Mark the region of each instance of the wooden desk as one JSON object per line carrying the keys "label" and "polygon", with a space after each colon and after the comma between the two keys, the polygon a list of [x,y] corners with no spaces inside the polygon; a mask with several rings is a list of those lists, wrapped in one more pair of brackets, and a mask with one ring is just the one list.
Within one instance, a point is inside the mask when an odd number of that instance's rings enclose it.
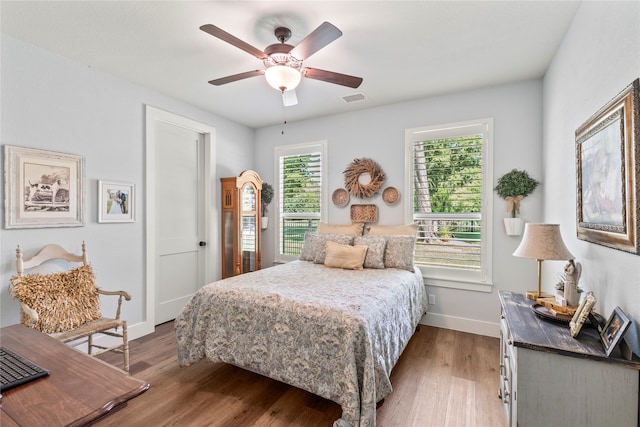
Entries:
{"label": "wooden desk", "polygon": [[112,410],[149,389],[149,384],[130,376],[125,372],[100,360],[83,353],[33,329],[20,325],[13,325],[0,329],[0,345],[10,348],[50,371],[50,375],[2,393],[0,423],[1,427],[26,426],[83,426],[107,414]]}

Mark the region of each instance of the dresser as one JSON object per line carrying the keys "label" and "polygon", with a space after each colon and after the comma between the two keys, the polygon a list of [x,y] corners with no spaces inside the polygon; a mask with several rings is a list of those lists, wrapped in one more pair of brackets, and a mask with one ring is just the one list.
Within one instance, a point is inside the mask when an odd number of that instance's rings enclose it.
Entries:
{"label": "dresser", "polygon": [[533,301],[526,298],[524,294],[505,291],[500,291],[501,314],[500,319],[500,385],[499,394],[510,426],[571,426],[618,427],[639,425],[639,402],[640,360],[624,360],[618,348],[608,359],[595,328],[585,325],[577,338],[572,338],[568,325],[541,318],[532,310]]}

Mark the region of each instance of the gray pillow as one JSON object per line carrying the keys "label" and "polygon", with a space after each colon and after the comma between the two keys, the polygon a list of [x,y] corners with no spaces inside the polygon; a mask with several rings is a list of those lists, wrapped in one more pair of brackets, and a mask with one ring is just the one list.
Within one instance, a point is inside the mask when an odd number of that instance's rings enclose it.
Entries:
{"label": "gray pillow", "polygon": [[384,260],[385,250],[387,242],[386,238],[384,236],[367,235],[360,237],[356,237],[354,240],[354,245],[366,245],[368,248],[364,263],[364,268],[371,268],[382,269],[385,267]]}
{"label": "gray pillow", "polygon": [[415,244],[416,238],[413,236],[386,236],[387,240],[384,261],[385,268],[394,268],[403,269],[414,272],[414,262]]}
{"label": "gray pillow", "polygon": [[301,260],[310,261],[314,261],[316,252],[317,251],[316,246],[317,237],[320,233],[313,231],[305,231],[303,246],[299,258]]}
{"label": "gray pillow", "polygon": [[317,264],[324,264],[326,255],[326,242],[330,241],[346,245],[352,245],[354,240],[354,236],[345,234],[320,233],[313,239],[314,243],[315,255],[314,262]]}

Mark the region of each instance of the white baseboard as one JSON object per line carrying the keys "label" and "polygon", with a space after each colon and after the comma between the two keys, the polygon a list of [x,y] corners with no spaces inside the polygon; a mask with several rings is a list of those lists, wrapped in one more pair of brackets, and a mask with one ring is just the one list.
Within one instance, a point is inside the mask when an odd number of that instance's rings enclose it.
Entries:
{"label": "white baseboard", "polygon": [[444,315],[427,312],[420,321],[421,324],[442,328],[455,330],[470,333],[498,338],[499,336],[500,325],[497,321],[496,323],[480,321],[472,319]]}

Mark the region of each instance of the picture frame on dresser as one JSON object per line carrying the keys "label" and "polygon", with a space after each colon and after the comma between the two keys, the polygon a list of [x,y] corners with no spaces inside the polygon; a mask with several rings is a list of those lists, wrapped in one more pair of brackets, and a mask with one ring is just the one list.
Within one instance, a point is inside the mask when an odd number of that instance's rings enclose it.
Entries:
{"label": "picture frame on dresser", "polygon": [[576,338],[579,334],[581,329],[595,304],[596,299],[593,292],[588,292],[583,299],[581,303],[575,313],[570,322],[570,329],[572,337]]}
{"label": "picture frame on dresser", "polygon": [[611,314],[600,333],[600,338],[608,358],[611,355],[613,351],[620,342],[623,336],[631,323],[629,317],[624,313],[620,307],[616,307]]}
{"label": "picture frame on dresser", "polygon": [[577,216],[577,237],[589,242],[640,255],[640,220],[637,207],[640,202],[638,195],[640,172],[640,79],[636,79],[619,94],[605,105],[576,130],[575,135],[576,146]]}

